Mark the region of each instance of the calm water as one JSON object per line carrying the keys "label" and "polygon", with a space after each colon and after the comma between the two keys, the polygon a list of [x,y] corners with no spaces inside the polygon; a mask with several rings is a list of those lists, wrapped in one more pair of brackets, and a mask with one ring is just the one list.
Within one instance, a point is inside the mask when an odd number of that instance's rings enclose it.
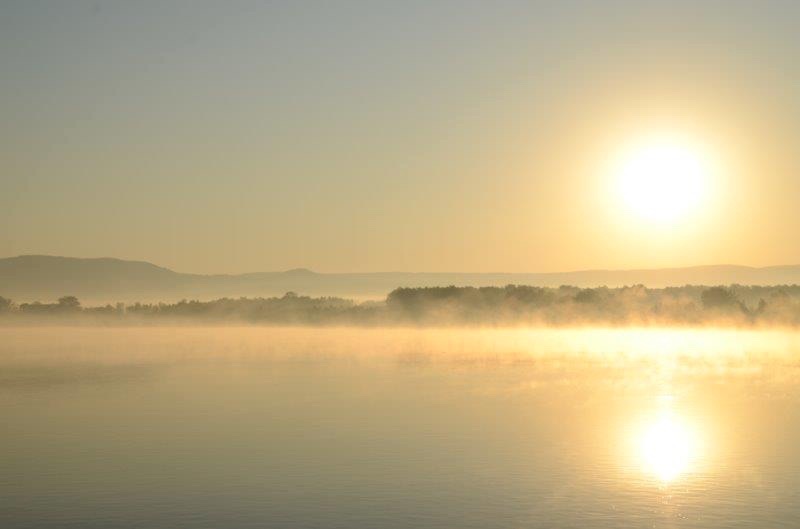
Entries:
{"label": "calm water", "polygon": [[435,527],[647,528],[720,527],[764,528],[800,526],[800,334],[774,331],[564,330],[379,330],[232,328],[0,328],[0,528],[191,527],[203,528],[288,527],[384,528]]}

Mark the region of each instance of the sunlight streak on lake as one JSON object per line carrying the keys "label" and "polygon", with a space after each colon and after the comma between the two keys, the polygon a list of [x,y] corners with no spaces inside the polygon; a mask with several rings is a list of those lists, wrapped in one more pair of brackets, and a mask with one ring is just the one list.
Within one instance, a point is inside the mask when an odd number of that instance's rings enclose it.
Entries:
{"label": "sunlight streak on lake", "polygon": [[215,327],[0,328],[0,411],[4,419],[0,464],[0,526],[20,528],[103,527],[378,527],[663,527],[790,527],[800,514],[800,346],[797,332],[669,329],[402,329]]}
{"label": "sunlight streak on lake", "polygon": [[691,471],[692,464],[698,456],[698,442],[695,431],[683,422],[671,408],[664,408],[643,429],[638,440],[640,453],[645,470],[653,475],[663,483],[671,483],[687,472]]}

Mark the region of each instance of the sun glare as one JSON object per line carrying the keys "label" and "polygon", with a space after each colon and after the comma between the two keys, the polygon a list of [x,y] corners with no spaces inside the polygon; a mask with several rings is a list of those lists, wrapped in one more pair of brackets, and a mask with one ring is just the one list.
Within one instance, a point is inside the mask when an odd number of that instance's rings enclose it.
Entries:
{"label": "sun glare", "polygon": [[652,138],[635,145],[624,153],[616,167],[618,190],[623,202],[628,209],[639,218],[659,223],[669,223],[678,221],[699,208],[708,194],[710,175],[709,163],[702,151],[690,142],[669,138]]}
{"label": "sun glare", "polygon": [[642,460],[646,471],[656,477],[660,482],[667,483],[673,481],[678,477],[688,471],[696,452],[696,442],[690,430],[670,413],[665,412],[654,421],[645,427],[641,435],[639,443]]}

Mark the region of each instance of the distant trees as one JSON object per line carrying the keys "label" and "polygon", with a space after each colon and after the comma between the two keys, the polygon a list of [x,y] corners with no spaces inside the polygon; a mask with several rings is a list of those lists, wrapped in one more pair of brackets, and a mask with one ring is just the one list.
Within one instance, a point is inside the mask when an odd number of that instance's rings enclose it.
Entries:
{"label": "distant trees", "polygon": [[732,291],[720,286],[716,286],[703,291],[701,295],[701,301],[704,308],[708,310],[737,308],[740,306],[740,302]]}
{"label": "distant trees", "polygon": [[425,320],[429,319],[441,321],[460,322],[477,322],[511,320],[518,318],[531,311],[554,302],[557,297],[553,290],[539,287],[510,285],[503,287],[457,287],[452,285],[445,287],[410,288],[397,288],[387,296],[386,304],[390,318],[397,319]]}
{"label": "distant trees", "polygon": [[82,308],[80,302],[76,296],[64,296],[59,299],[57,303],[49,304],[45,304],[40,302],[24,303],[19,306],[19,310],[24,313],[42,315],[58,315],[73,314],[81,312]]}
{"label": "distant trees", "polygon": [[237,299],[225,298],[211,301],[183,300],[173,304],[147,304],[135,303],[124,308],[124,313],[132,316],[144,318],[187,318],[211,320],[233,320],[253,322],[294,323],[357,323],[356,314],[366,320],[364,312],[354,301],[331,297],[311,298],[290,292],[279,298],[241,298]]}
{"label": "distant trees", "polygon": [[579,291],[573,298],[575,302],[580,303],[594,303],[598,301],[600,297],[598,291],[590,288],[586,288]]}
{"label": "distant trees", "polygon": [[79,310],[81,305],[77,297],[73,296],[64,296],[58,299],[58,303],[59,307],[65,310]]}
{"label": "distant trees", "polygon": [[[736,285],[710,288],[690,285],[660,289],[649,289],[641,285],[616,288],[580,288],[564,285],[556,289],[509,285],[505,287],[458,287],[400,288],[390,293],[387,299],[387,310],[390,320],[449,323],[479,323],[610,324],[698,324],[709,323],[742,324],[773,321],[800,323],[800,286],[762,287]],[[781,302],[765,301],[764,296],[774,295]],[[742,297],[750,303],[751,309]]]}
{"label": "distant trees", "polygon": [[[747,307],[736,295],[732,290],[721,286],[716,286],[703,291],[701,294],[701,300],[704,310],[722,315],[735,316],[751,316],[753,315]],[[759,308],[762,312],[766,309],[765,304]]]}
{"label": "distant trees", "polygon": [[640,285],[616,288],[581,288],[570,286],[551,288],[521,285],[509,285],[502,287],[451,287],[399,288],[388,294],[385,301],[358,302],[334,297],[311,297],[291,292],[279,297],[261,298],[224,298],[208,301],[184,300],[174,303],[137,303],[84,307],[76,296],[63,296],[54,303],[29,302],[17,305],[9,299],[0,296],[0,315],[3,319],[28,316],[121,319],[128,321],[166,321],[176,319],[191,321],[229,321],[280,324],[352,324],[361,325],[406,323],[460,325],[550,324],[555,325],[591,324],[604,325],[694,325],[719,323],[741,325],[762,324],[800,325],[800,285],[786,285],[769,287],[736,285],[710,287],[690,286],[650,289]]}
{"label": "distant trees", "polygon": [[13,310],[15,306],[12,300],[8,299],[4,297],[0,296],[0,313],[9,312]]}

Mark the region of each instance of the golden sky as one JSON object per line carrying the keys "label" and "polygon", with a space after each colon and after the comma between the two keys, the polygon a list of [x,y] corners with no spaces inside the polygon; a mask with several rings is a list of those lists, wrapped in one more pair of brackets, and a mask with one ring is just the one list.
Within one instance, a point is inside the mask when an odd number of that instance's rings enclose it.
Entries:
{"label": "golden sky", "polygon": [[[7,3],[0,6],[0,62],[4,69],[0,100],[0,257],[28,253],[135,258],[190,272],[238,272],[306,267],[321,271],[552,271],[729,263],[759,265],[800,263],[798,199],[800,195],[800,4],[788,1],[621,1],[540,2],[402,2],[395,5],[361,2],[267,4],[259,2]],[[656,196],[681,214],[655,220],[642,212],[654,197],[629,192],[655,171],[669,181],[688,166],[656,155],[639,164],[643,152],[672,152],[663,138],[676,139],[682,151],[703,160],[703,195],[680,208],[684,189],[662,181]],[[621,175],[633,165],[636,184],[620,184]]]}

